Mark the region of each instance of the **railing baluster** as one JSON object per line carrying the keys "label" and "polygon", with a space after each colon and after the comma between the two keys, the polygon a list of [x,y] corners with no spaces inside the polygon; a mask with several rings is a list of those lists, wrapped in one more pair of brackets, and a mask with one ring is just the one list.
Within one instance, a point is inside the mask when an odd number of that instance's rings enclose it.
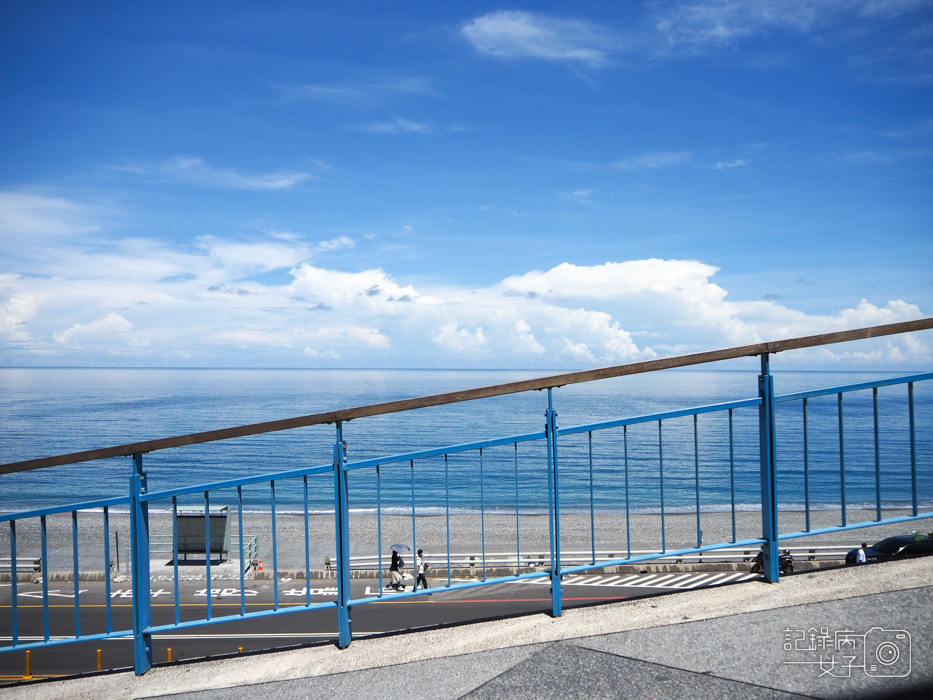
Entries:
{"label": "railing baluster", "polygon": [[450,586],[452,577],[450,568],[451,554],[450,521],[449,465],[448,460],[448,455],[444,454],[445,476],[445,495],[446,529],[446,546],[447,558],[448,586]]}
{"label": "railing baluster", "polygon": [[846,493],[845,468],[844,430],[843,413],[843,392],[838,392],[838,418],[839,440],[840,489],[841,503],[841,522],[842,526],[847,526],[847,520]]}
{"label": "railing baluster", "polygon": [[418,586],[417,573],[417,565],[416,561],[417,553],[416,516],[414,466],[414,460],[409,460],[410,470],[410,482],[412,525],[412,542],[414,570],[414,581],[412,590],[416,591]]}
{"label": "railing baluster", "polygon": [[180,591],[178,553],[178,529],[177,506],[177,496],[172,496],[172,540],[173,578],[174,604],[175,624],[180,624]]}
{"label": "railing baluster", "polygon": [[206,586],[207,616],[208,621],[212,619],[212,589],[211,566],[211,550],[210,527],[210,504],[209,491],[205,490],[203,494],[205,513],[204,523],[205,531],[205,546]]}
{"label": "railing baluster", "polygon": [[805,529],[808,533],[811,529],[810,496],[809,452],[808,435],[808,399],[804,397],[802,401],[803,419],[803,446],[804,468],[804,491],[805,513]]}
{"label": "railing baluster", "polygon": [[627,433],[628,425],[623,425],[624,468],[625,499],[626,515],[626,530],[627,552],[627,557],[631,559],[631,535],[630,512],[629,481],[629,461],[628,456]]}
{"label": "railing baluster", "polygon": [[[310,606],[310,548],[309,517],[308,512],[309,508],[308,491],[308,478],[306,474],[303,477],[303,511],[304,531],[305,553],[305,582],[306,606]],[[380,566],[380,593],[381,591],[381,564]]]}
{"label": "railing baluster", "polygon": [[383,559],[382,550],[382,534],[381,499],[381,474],[380,465],[376,465],[377,497],[377,549],[379,560],[379,578],[380,586],[379,597],[383,596],[384,585],[383,578],[383,567],[382,563]]}
{"label": "railing baluster", "polygon": [[697,547],[702,546],[701,513],[700,510],[700,477],[699,462],[698,439],[698,415],[693,413],[694,451],[695,473],[696,514],[697,536]]}
{"label": "railing baluster", "polygon": [[908,382],[909,423],[910,447],[911,477],[912,505],[912,512],[913,516],[918,516],[918,499],[917,480],[916,457],[915,422],[914,399],[914,389],[913,382]]}
{"label": "railing baluster", "polygon": [[729,408],[728,413],[729,439],[730,486],[731,515],[732,535],[732,542],[737,541],[736,516],[735,485],[734,441],[733,426],[733,409]]}
{"label": "railing baluster", "polygon": [[40,520],[41,551],[42,586],[43,594],[43,610],[44,632],[44,639],[47,643],[50,638],[49,602],[48,587],[48,572],[47,539],[47,528],[46,515],[41,515]]}
{"label": "railing baluster", "polygon": [[273,588],[274,604],[273,609],[277,611],[279,607],[278,572],[277,559],[277,539],[276,516],[276,501],[275,480],[270,480],[271,511],[272,546],[273,552]]}
{"label": "railing baluster", "polygon": [[591,562],[595,565],[596,557],[595,534],[595,517],[594,494],[593,461],[593,448],[592,439],[593,441],[592,431],[588,431],[588,451],[589,473],[590,506],[591,526],[591,548],[592,558]]}
{"label": "railing baluster", "polygon": [[659,461],[660,495],[661,524],[662,546],[662,551],[666,551],[666,538],[665,515],[664,480],[664,475],[662,421],[658,420],[658,439]]}
{"label": "railing baluster", "polygon": [[16,526],[16,520],[9,520],[10,530],[11,566],[11,589],[12,599],[11,603],[12,623],[11,629],[12,643],[13,647],[19,646],[18,617],[18,594],[17,549]]}
{"label": "railing baluster", "polygon": [[[241,616],[246,616],[245,595],[245,566],[244,543],[243,514],[243,506],[242,485],[237,485],[237,492],[238,533],[239,563],[240,593],[240,612]],[[304,511],[307,516],[307,504]]]}
{"label": "railing baluster", "polygon": [[78,524],[77,511],[73,509],[72,515],[73,562],[74,596],[75,636],[81,638],[80,609],[79,595],[80,591],[78,532]]}
{"label": "railing baluster", "polygon": [[480,467],[479,472],[480,494],[480,499],[481,533],[483,572],[482,580],[485,581],[487,577],[486,572],[486,554],[485,531],[485,507],[484,484],[484,468],[483,449],[479,448],[479,463]]}
{"label": "railing baluster", "polygon": [[105,582],[105,601],[106,629],[108,634],[112,633],[111,596],[111,575],[110,552],[109,536],[110,532],[109,523],[109,506],[103,506],[103,538]]}
{"label": "railing baluster", "polygon": [[515,505],[516,527],[516,561],[517,573],[521,574],[521,559],[520,536],[520,523],[519,486],[518,453],[518,442],[513,443],[514,461],[515,483]]}
{"label": "railing baluster", "polygon": [[873,416],[874,438],[875,471],[876,491],[876,518],[879,522],[882,518],[881,489],[880,445],[879,434],[878,395],[878,387],[873,387]]}

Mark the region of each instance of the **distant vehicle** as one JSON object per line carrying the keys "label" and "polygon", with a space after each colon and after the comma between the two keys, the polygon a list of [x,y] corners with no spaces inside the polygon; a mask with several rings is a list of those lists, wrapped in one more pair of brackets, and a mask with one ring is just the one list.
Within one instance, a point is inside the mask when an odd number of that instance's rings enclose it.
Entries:
{"label": "distant vehicle", "polygon": [[[873,545],[866,548],[866,563],[879,562],[905,558],[933,555],[933,537],[920,535],[900,535],[884,539]],[[852,565],[856,563],[859,547],[847,553],[845,561],[846,565]]]}

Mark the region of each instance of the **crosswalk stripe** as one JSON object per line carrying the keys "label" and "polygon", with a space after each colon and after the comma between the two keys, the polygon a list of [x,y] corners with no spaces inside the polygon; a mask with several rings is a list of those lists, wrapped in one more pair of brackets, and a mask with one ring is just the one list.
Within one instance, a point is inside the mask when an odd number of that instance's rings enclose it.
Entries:
{"label": "crosswalk stripe", "polygon": [[[757,575],[746,572],[689,572],[687,573],[661,574],[638,574],[625,576],[585,575],[568,575],[562,580],[563,585],[607,587],[631,587],[688,589],[720,585],[729,582],[735,582],[758,578]],[[546,585],[550,584],[550,578],[541,579],[522,579],[519,583]]]}
{"label": "crosswalk stripe", "polygon": [[674,578],[670,580],[665,583],[666,586],[674,586],[678,584],[678,582],[691,577],[692,574],[686,573],[688,574],[683,574],[679,576],[675,576]]}
{"label": "crosswalk stripe", "polygon": [[710,574],[704,573],[700,573],[698,574],[690,574],[687,578],[677,582],[674,587],[681,588],[692,588],[706,583],[710,578]]}
{"label": "crosswalk stripe", "polygon": [[673,578],[673,575],[654,575],[647,578],[636,583],[629,584],[636,587],[663,587],[662,581],[663,582],[670,578]]}

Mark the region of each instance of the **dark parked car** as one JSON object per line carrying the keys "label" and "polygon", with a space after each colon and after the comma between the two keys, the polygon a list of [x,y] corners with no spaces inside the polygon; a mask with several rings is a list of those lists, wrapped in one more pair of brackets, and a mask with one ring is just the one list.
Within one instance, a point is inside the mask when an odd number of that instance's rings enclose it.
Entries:
{"label": "dark parked car", "polygon": [[[902,535],[887,538],[865,549],[867,563],[885,561],[910,557],[933,555],[933,537],[920,535]],[[846,554],[846,565],[855,564],[858,551],[857,547]]]}

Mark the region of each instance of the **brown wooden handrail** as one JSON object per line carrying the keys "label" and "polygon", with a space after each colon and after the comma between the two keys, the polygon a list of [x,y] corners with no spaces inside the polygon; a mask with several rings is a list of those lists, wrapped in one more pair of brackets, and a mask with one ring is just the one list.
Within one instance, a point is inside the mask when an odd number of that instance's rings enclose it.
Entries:
{"label": "brown wooden handrail", "polygon": [[0,475],[147,452],[330,423],[498,396],[648,372],[793,350],[924,330],[933,329],[933,317],[911,321],[761,343],[568,373],[477,388],[349,408],[297,417],[201,432],[0,465]]}

